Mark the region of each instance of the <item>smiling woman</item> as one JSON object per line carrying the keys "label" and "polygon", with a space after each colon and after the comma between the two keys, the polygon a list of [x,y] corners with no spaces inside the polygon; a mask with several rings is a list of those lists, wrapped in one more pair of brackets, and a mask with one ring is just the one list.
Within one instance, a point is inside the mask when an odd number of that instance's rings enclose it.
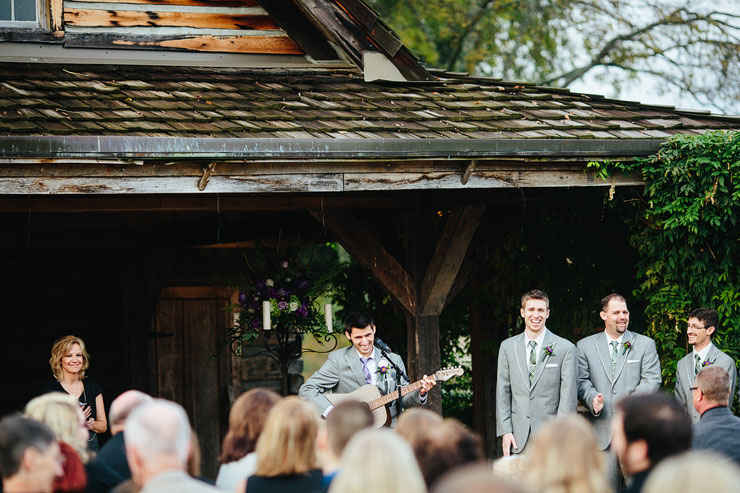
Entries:
{"label": "smiling woman", "polygon": [[86,350],[84,342],[79,337],[68,335],[57,340],[53,345],[49,362],[55,381],[45,386],[42,392],[65,392],[77,398],[86,419],[86,423],[89,433],[87,448],[96,452],[99,447],[97,433],[104,433],[107,429],[107,424],[101,386],[96,382],[86,378],[86,371],[89,366],[90,358]]}

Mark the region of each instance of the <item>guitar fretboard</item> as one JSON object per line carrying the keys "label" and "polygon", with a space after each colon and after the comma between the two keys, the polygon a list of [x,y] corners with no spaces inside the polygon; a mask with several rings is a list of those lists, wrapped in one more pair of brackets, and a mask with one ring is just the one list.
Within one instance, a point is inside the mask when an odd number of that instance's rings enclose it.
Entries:
{"label": "guitar fretboard", "polygon": [[[368,405],[371,411],[381,407],[397,399],[399,395],[399,390],[396,390],[379,398],[369,402]],[[422,387],[422,382],[421,380],[405,386],[401,389],[402,393],[402,397]]]}

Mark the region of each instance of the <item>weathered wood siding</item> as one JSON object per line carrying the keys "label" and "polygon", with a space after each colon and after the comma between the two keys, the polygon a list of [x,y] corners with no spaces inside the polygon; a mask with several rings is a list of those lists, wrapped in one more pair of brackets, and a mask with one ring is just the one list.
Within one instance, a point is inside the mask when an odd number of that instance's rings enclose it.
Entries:
{"label": "weathered wood siding", "polygon": [[303,54],[296,44],[270,17],[256,0],[229,1],[199,0],[111,0],[104,2],[94,2],[89,0],[63,1],[62,15],[66,46],[96,48],[131,48],[260,54]]}

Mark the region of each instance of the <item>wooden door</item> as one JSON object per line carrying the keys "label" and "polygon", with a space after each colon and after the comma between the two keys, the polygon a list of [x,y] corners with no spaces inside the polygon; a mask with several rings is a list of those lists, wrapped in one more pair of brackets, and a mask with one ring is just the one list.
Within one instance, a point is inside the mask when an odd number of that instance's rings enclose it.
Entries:
{"label": "wooden door", "polygon": [[231,363],[229,353],[220,343],[223,328],[230,324],[231,315],[224,310],[229,301],[232,289],[224,288],[202,287],[163,288],[156,310],[150,340],[153,346],[150,353],[155,358],[156,378],[156,395],[181,404],[186,410],[200,442],[202,459],[202,477],[216,479],[221,442],[228,426],[229,399],[227,387],[230,383],[229,370]]}

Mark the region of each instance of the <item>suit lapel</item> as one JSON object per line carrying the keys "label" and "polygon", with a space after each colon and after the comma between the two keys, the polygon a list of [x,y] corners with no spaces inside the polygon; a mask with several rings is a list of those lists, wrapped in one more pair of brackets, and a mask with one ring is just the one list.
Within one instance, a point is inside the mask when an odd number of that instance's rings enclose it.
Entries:
{"label": "suit lapel", "polygon": [[530,389],[530,385],[528,375],[528,370],[526,361],[525,338],[525,332],[517,336],[514,342],[514,352],[520,372],[520,374],[526,387]]}
{"label": "suit lapel", "polygon": [[614,380],[616,382],[624,368],[628,355],[634,351],[634,347],[626,348],[625,345],[629,342],[631,347],[633,343],[633,334],[629,331],[625,331],[624,336],[620,345],[621,346],[619,354],[617,358],[617,365],[615,373]]}
{"label": "suit lapel", "polygon": [[600,359],[606,375],[609,381],[613,384],[614,380],[611,368],[611,361],[608,348],[607,337],[605,333],[603,333],[594,338],[595,348]]}
{"label": "suit lapel", "polygon": [[694,372],[693,355],[693,349],[687,356],[684,360],[683,368],[685,372],[687,377],[686,379],[687,385],[685,389],[687,397],[691,391],[688,389],[693,385],[695,378]]}
{"label": "suit lapel", "polygon": [[540,355],[537,361],[536,369],[531,388],[533,389],[536,385],[545,368],[550,356],[545,352],[545,348],[553,345],[553,338],[551,333],[548,329],[544,329],[546,330],[545,336],[543,340],[543,346],[540,350]]}
{"label": "suit lapel", "polygon": [[360,360],[357,351],[351,345],[345,353],[345,358],[352,371],[354,377],[359,385],[360,386],[365,385],[366,383],[362,368],[362,364]]}
{"label": "suit lapel", "polygon": [[705,367],[704,366],[703,363],[706,361],[710,362],[710,364],[714,363],[714,361],[716,361],[718,349],[712,343],[712,345],[707,353],[707,354],[706,358],[702,361],[702,365],[701,368]]}

